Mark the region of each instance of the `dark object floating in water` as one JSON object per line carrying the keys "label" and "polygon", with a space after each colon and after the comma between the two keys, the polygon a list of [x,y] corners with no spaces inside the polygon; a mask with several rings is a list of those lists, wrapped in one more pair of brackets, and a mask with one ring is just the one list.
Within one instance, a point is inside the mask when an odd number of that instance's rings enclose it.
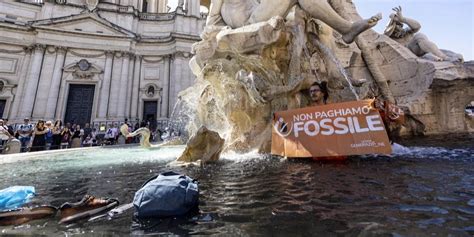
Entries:
{"label": "dark object floating in water", "polygon": [[62,224],[68,224],[80,220],[92,217],[106,211],[110,210],[119,205],[119,201],[115,199],[103,198],[98,198],[89,195],[85,195],[81,201],[74,203],[65,203],[61,206],[59,210],[61,219],[59,223]]}
{"label": "dark object floating in water", "polygon": [[143,218],[166,217],[183,215],[199,205],[199,195],[198,182],[190,177],[172,172],[166,172],[154,177],[145,183],[135,194],[133,202],[136,212],[136,216],[139,218]]}
{"label": "dark object floating in water", "polygon": [[22,208],[16,209],[0,212],[0,225],[4,226],[7,225],[18,225],[26,223],[32,220],[47,218],[56,216],[57,208],[52,206],[38,206],[40,207]]}

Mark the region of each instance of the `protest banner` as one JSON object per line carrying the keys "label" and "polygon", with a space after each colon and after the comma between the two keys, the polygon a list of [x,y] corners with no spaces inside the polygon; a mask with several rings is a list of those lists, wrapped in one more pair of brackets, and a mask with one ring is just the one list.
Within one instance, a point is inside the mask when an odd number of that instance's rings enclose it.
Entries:
{"label": "protest banner", "polygon": [[276,112],[274,116],[272,132],[272,154],[289,157],[322,157],[373,154],[391,154],[391,146],[381,117],[377,109],[372,107],[373,100],[357,101],[331,104],[285,111]]}

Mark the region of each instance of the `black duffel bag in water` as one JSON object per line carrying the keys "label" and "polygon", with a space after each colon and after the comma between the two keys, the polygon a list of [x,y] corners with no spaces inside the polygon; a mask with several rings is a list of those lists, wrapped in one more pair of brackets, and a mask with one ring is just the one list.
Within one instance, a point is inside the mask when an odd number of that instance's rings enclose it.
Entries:
{"label": "black duffel bag in water", "polygon": [[183,215],[199,205],[199,195],[198,182],[190,177],[172,172],[167,172],[161,174],[145,183],[135,194],[133,202],[136,212],[137,218],[165,217]]}

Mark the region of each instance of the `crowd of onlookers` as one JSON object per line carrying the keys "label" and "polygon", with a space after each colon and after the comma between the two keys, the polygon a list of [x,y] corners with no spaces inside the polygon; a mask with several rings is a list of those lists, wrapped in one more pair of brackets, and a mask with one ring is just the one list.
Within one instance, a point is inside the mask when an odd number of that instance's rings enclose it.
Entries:
{"label": "crowd of onlookers", "polygon": [[85,147],[107,145],[137,143],[139,142],[139,137],[127,137],[122,136],[119,127],[125,123],[127,124],[130,132],[134,131],[141,127],[148,127],[152,132],[151,141],[160,141],[163,133],[160,129],[150,128],[150,122],[143,121],[139,124],[138,120],[134,125],[129,124],[127,119],[120,124],[118,122],[98,125],[92,128],[88,122],[82,128],[80,124],[70,123],[64,123],[60,120],[53,121],[47,121],[39,120],[36,124],[32,124],[27,117],[22,124],[10,125],[7,119],[0,119],[0,135],[1,145],[0,150],[10,140],[14,138],[18,139],[21,143],[21,152],[32,151],[52,150],[59,149]]}

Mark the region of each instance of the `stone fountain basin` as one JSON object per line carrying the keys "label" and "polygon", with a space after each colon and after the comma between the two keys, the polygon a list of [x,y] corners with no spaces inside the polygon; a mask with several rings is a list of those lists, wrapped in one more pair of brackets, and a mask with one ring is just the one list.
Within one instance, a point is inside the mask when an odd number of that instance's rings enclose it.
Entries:
{"label": "stone fountain basin", "polygon": [[[1,234],[45,235],[52,236],[79,234],[87,235],[108,235],[121,236],[134,234],[217,235],[271,235],[275,233],[282,236],[325,235],[336,232],[343,235],[427,235],[431,233],[443,233],[443,235],[468,236],[473,234],[474,212],[474,177],[472,173],[474,169],[474,150],[463,145],[445,149],[446,139],[429,142],[417,139],[418,144],[430,144],[431,147],[398,147],[393,157],[353,157],[348,162],[334,164],[302,161],[289,161],[269,156],[261,156],[255,153],[244,155],[225,153],[218,162],[202,167],[170,168],[166,165],[181,154],[186,147],[179,146],[144,149],[137,146],[117,147],[98,147],[20,154],[0,157],[0,189],[14,185],[33,185],[38,195],[32,199],[32,205],[46,204],[58,206],[67,201],[76,201],[86,194],[118,199],[123,204],[131,202],[135,193],[145,181],[156,174],[171,170],[188,175],[200,181],[200,215],[159,221],[150,228],[138,228],[133,221],[133,209],[113,219],[103,219],[70,225],[58,225],[59,218],[34,221],[17,227],[7,226],[0,227]],[[469,144],[473,142],[472,137],[464,140]]]}

